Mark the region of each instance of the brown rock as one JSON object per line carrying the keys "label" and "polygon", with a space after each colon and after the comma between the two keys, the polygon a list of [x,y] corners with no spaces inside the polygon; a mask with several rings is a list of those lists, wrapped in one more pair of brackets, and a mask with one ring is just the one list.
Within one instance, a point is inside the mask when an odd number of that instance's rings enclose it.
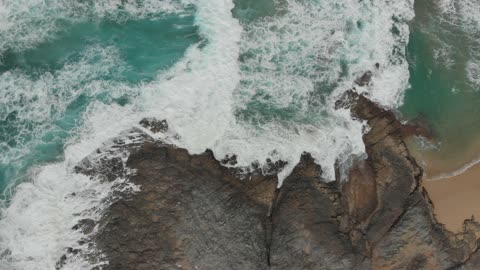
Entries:
{"label": "brown rock", "polygon": [[323,183],[319,177],[321,169],[314,162],[309,154],[305,154],[300,163],[286,180],[281,188],[273,210],[272,219],[272,233],[270,251],[270,263],[272,269],[299,269],[364,269],[362,259],[355,255],[348,235],[339,231],[337,217],[343,214],[339,199],[340,195],[336,189],[334,183],[330,184]]}
{"label": "brown rock", "polygon": [[358,160],[349,171],[348,180],[346,183],[341,186],[342,196],[342,202],[344,203],[344,207],[347,211],[348,215],[347,215],[353,224],[357,224],[365,221],[376,208],[378,204],[377,192],[376,188],[375,173],[370,163],[365,160]]}
{"label": "brown rock", "polygon": [[[136,152],[131,154],[127,163],[128,167],[138,172],[130,181],[142,187],[140,192],[126,199],[113,204],[100,224],[104,229],[96,238],[98,245],[108,257],[109,265],[104,269],[266,269],[267,265],[263,222],[276,188],[276,177],[256,177],[249,181],[240,181],[230,176],[229,171],[220,165],[209,152],[201,155],[189,156],[186,150],[157,143],[147,142]],[[135,254],[135,256],[124,256],[127,254]]]}
{"label": "brown rock", "polygon": [[[372,261],[371,269],[448,269],[463,264],[475,250],[477,237],[473,231],[478,231],[477,227],[469,224],[470,231],[466,230],[463,234],[454,235],[447,231],[437,222],[432,213],[432,206],[427,194],[421,186],[422,170],[411,156],[404,142],[402,126],[393,113],[380,107],[366,98],[349,90],[336,105],[350,108],[354,116],[362,120],[366,120],[371,129],[363,136],[368,156],[366,169],[358,170],[363,164],[354,166],[350,172],[350,181],[342,187],[342,201],[348,206],[350,225],[352,229],[351,238],[354,246]],[[377,200],[376,207],[372,201],[369,205],[363,196],[357,196],[357,190],[363,190],[373,199]],[[367,219],[355,219],[356,215],[364,217],[370,212]],[[375,190],[371,185],[373,177],[375,185]],[[376,194],[372,196],[372,189]]]}
{"label": "brown rock", "polygon": [[[455,235],[448,232],[433,216],[431,203],[421,184],[422,171],[410,154],[403,140],[402,126],[394,114],[350,90],[337,102],[336,107],[350,108],[354,117],[366,121],[371,128],[364,136],[368,159],[358,160],[347,174],[348,182],[324,183],[320,177],[321,169],[306,152],[280,189],[276,188],[276,176],[252,173],[241,181],[235,168],[225,168],[214,157],[210,150],[200,155],[190,155],[186,150],[157,142],[137,130],[134,137],[142,140],[131,145],[122,144],[121,140],[103,149],[77,167],[78,172],[111,180],[119,176],[128,178],[142,189],[134,194],[124,194],[121,199],[113,203],[98,225],[98,233],[92,237],[109,262],[105,269],[299,269],[477,269],[480,262],[477,240],[480,234],[480,226],[473,220],[465,222],[465,232]],[[103,155],[119,149],[128,150],[129,156],[126,164],[103,158],[113,155]],[[233,167],[235,158],[228,157],[222,162]],[[281,169],[283,164],[270,161],[272,168]],[[134,176],[125,174],[125,170],[137,172]]]}

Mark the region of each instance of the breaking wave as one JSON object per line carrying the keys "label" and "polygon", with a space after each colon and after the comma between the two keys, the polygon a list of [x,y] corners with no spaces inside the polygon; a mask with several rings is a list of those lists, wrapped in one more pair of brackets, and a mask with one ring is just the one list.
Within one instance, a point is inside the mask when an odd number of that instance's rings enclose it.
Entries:
{"label": "breaking wave", "polygon": [[[364,155],[363,135],[365,124],[352,119],[348,110],[334,110],[334,102],[343,92],[355,86],[353,82],[369,70],[373,74],[371,84],[356,88],[388,108],[401,105],[409,76],[405,50],[409,35],[408,23],[413,17],[413,0],[352,1],[342,0],[320,1],[282,0],[270,2],[275,10],[254,18],[233,17],[234,2],[224,0],[170,1],[42,1],[0,1],[0,51],[3,63],[15,63],[8,68],[0,67],[0,117],[5,129],[2,134],[15,134],[0,143],[1,163],[15,173],[6,174],[12,184],[12,174],[24,182],[16,186],[2,210],[0,224],[0,263],[11,269],[53,268],[65,249],[74,245],[83,235],[70,229],[81,215],[97,219],[107,204],[105,198],[111,197],[112,185],[74,173],[73,167],[105,142],[138,124],[143,117],[155,117],[168,120],[172,133],[154,135],[165,141],[184,147],[192,153],[199,153],[210,147],[218,159],[235,154],[239,165],[249,167],[254,161],[263,164],[267,159],[287,161],[287,165],[279,174],[280,183],[290,173],[303,151],[308,151],[323,168],[325,181],[334,180],[334,164],[347,162],[352,155]],[[45,68],[44,61],[28,62],[33,54],[23,54],[41,47],[78,26],[113,25],[121,30],[133,20],[142,22],[128,28],[133,36],[149,24],[166,19],[179,22],[168,24],[170,31],[190,30],[164,48],[183,42],[184,48],[160,66],[141,67],[155,52],[165,56],[165,51],[150,52],[133,62],[126,55],[127,50],[122,46],[125,36],[107,35],[101,31],[97,35],[112,37],[105,39],[92,37],[77,54],[60,56]],[[66,268],[81,269],[88,263],[79,257],[68,258]],[[36,153],[53,154],[53,158],[27,160]],[[31,148],[38,148],[40,152],[31,152]]]}

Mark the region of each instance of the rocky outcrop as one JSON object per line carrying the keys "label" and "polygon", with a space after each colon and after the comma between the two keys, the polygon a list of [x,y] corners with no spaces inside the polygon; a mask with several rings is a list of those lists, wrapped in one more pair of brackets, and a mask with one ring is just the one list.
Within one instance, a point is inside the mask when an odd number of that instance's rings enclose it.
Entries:
{"label": "rocky outcrop", "polygon": [[349,90],[336,105],[350,108],[354,117],[367,122],[371,130],[363,136],[369,158],[356,164],[350,172],[349,182],[341,186],[342,201],[347,212],[346,216],[348,232],[356,251],[371,259],[371,269],[448,269],[463,264],[476,249],[478,237],[473,236],[479,231],[471,225],[463,234],[453,235],[434,219],[431,202],[421,183],[422,170],[410,155],[403,139],[403,128],[393,112],[383,109],[363,96]]}
{"label": "rocky outcrop", "polygon": [[211,152],[190,156],[186,150],[153,142],[146,142],[141,149],[131,155],[126,165],[138,173],[130,180],[143,188],[139,193],[113,204],[99,226],[105,229],[96,238],[99,248],[105,251],[110,263],[105,269],[263,269],[267,267],[264,222],[276,189],[276,180],[272,177],[254,177],[248,181],[239,181],[215,160]]}
{"label": "rocky outcrop", "polygon": [[309,154],[305,154],[297,166],[281,187],[271,215],[272,225],[272,231],[270,251],[270,264],[272,269],[367,269],[368,262],[364,262],[363,256],[355,252],[348,235],[339,229],[339,218],[345,214],[341,204],[341,195],[337,189],[335,183],[323,183],[320,178],[320,168],[314,162]]}
{"label": "rocky outcrop", "polygon": [[[244,180],[239,179],[235,168],[225,168],[222,164],[236,165],[236,157],[227,157],[219,163],[209,150],[200,155],[191,155],[184,149],[153,140],[139,130],[135,130],[135,143],[131,146],[113,143],[109,149],[128,149],[128,158],[116,160],[110,155],[100,155],[114,150],[104,149],[78,166],[78,172],[110,181],[117,175],[126,177],[124,171],[129,170],[128,180],[141,188],[135,193],[127,193],[109,207],[108,211],[96,225],[96,231],[89,237],[103,253],[108,264],[105,269],[310,269],[477,269],[480,264],[480,252],[476,250],[480,228],[475,221],[466,221],[464,233],[453,235],[434,219],[430,202],[421,182],[422,170],[410,155],[403,139],[403,127],[392,112],[384,109],[353,91],[348,91],[335,106],[350,109],[354,117],[367,122],[370,128],[364,137],[368,159],[358,159],[347,173],[348,182],[339,181],[344,178],[339,171],[337,182],[325,183],[321,178],[321,169],[307,152],[303,154],[299,163],[278,189],[275,174],[250,173]],[[86,221],[75,229],[91,232],[92,222]],[[161,122],[148,120],[144,127],[150,129]],[[162,128],[156,128],[155,132],[164,132]],[[167,127],[166,122],[160,127]]]}
{"label": "rocky outcrop", "polygon": [[165,132],[169,131],[168,130],[168,124],[166,120],[159,120],[155,118],[143,118],[139,123],[140,125],[154,133]]}

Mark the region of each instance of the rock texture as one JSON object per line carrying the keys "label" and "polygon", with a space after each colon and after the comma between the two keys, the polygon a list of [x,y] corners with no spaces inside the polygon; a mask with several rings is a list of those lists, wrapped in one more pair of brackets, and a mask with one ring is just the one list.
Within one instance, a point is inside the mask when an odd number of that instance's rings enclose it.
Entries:
{"label": "rock texture", "polygon": [[370,269],[449,269],[463,265],[477,248],[478,230],[477,226],[471,226],[463,233],[455,235],[447,231],[434,219],[431,202],[421,184],[422,170],[410,155],[403,139],[402,126],[395,116],[393,112],[383,109],[363,96],[349,90],[336,105],[350,108],[354,117],[367,121],[371,129],[364,136],[368,159],[357,164],[350,172],[350,181],[341,187],[342,201],[347,212],[344,218],[347,224],[347,231],[357,252],[371,260]]}
{"label": "rock texture", "polygon": [[[320,178],[321,170],[308,153],[304,153],[299,163],[278,190],[276,176],[251,173],[245,180],[237,179],[235,169],[223,167],[209,150],[200,155],[191,155],[185,150],[153,140],[146,135],[135,135],[143,141],[130,148],[127,162],[94,158],[79,165],[77,171],[110,181],[127,169],[133,173],[129,181],[141,187],[140,191],[123,195],[122,199],[114,202],[96,226],[97,230],[89,237],[103,253],[108,264],[103,269],[272,269],[276,270],[315,269],[480,269],[480,253],[477,248],[480,226],[473,220],[465,221],[465,232],[455,235],[447,231],[434,219],[431,203],[421,183],[422,171],[410,154],[403,140],[402,126],[393,113],[384,109],[353,91],[348,91],[335,106],[350,109],[354,117],[367,122],[371,129],[364,135],[368,159],[358,160],[348,172],[348,182],[342,183],[339,169],[337,182],[326,183]],[[149,120],[144,126],[162,133],[168,126],[165,122],[155,129],[156,123]],[[91,221],[86,221],[77,228],[91,232]],[[235,164],[235,157],[223,159],[223,164]]]}
{"label": "rock texture", "polygon": [[271,177],[254,177],[249,181],[239,181],[235,178],[215,160],[210,152],[200,155],[190,156],[186,150],[148,141],[140,150],[130,156],[126,165],[138,172],[131,180],[142,187],[141,191],[127,199],[114,203],[100,224],[104,229],[97,237],[98,247],[106,251],[110,264],[104,269],[265,269],[267,264],[266,258],[264,221],[275,191],[276,181]]}

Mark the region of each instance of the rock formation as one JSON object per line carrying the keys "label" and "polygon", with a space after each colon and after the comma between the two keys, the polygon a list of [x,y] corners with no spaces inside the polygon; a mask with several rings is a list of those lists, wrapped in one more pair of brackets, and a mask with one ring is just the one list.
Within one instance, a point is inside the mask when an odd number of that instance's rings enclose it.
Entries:
{"label": "rock formation", "polygon": [[[348,173],[348,182],[342,182],[340,171],[336,182],[326,183],[321,179],[321,169],[308,153],[304,153],[295,169],[278,190],[276,176],[251,173],[245,180],[237,179],[235,169],[224,167],[209,150],[200,155],[190,155],[186,150],[151,139],[139,130],[135,131],[135,143],[130,145],[120,142],[114,143],[101,153],[119,149],[128,150],[128,159],[125,163],[121,158],[90,158],[78,166],[76,171],[109,181],[129,170],[129,181],[141,187],[138,192],[123,194],[109,208],[92,233],[90,220],[76,228],[87,230],[90,239],[105,256],[105,269],[271,269],[275,270],[316,269],[478,269],[480,265],[480,253],[477,249],[477,240],[480,235],[480,227],[475,221],[465,221],[465,232],[455,235],[447,231],[435,219],[428,196],[421,183],[422,170],[411,156],[403,140],[402,126],[393,113],[380,107],[363,96],[349,90],[335,105],[339,108],[349,108],[353,116],[368,123],[370,129],[364,136],[368,159],[358,159]],[[148,119],[141,124],[160,133],[169,127],[166,122]],[[235,164],[234,158],[229,157],[222,162]]]}

